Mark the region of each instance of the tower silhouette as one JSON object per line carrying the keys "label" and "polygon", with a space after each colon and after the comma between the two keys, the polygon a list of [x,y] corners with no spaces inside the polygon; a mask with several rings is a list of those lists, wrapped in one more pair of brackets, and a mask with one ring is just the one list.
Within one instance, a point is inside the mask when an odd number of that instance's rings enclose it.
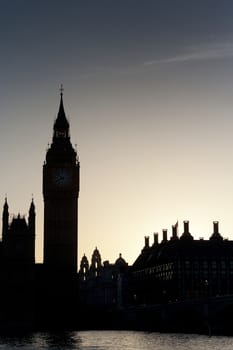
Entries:
{"label": "tower silhouette", "polygon": [[35,206],[33,200],[30,205],[28,217],[28,223],[24,216],[16,215],[9,223],[9,210],[7,200],[6,198],[3,209],[2,222],[2,234],[3,252],[3,256],[5,260],[5,263],[13,265],[16,264],[18,267],[20,264],[29,265],[33,265],[35,262]]}
{"label": "tower silhouette", "polygon": [[63,104],[63,90],[61,87],[59,110],[53,128],[53,136],[52,143],[46,154],[46,159],[43,168],[43,185],[44,207],[44,264],[49,267],[61,270],[72,271],[77,271],[77,243],[78,206],[79,184],[79,163],[76,152],[73,147],[70,140],[69,123],[66,117]]}

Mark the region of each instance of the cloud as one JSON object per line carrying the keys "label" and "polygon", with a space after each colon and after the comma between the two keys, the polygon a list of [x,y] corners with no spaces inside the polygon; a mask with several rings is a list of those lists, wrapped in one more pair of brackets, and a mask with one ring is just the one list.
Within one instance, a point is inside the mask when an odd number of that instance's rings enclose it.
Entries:
{"label": "cloud", "polygon": [[173,56],[160,59],[157,59],[145,62],[143,64],[144,67],[159,64],[180,63],[185,62],[211,60],[221,59],[233,57],[233,42],[224,42],[220,43],[214,43],[196,46],[187,47],[182,53]]}
{"label": "cloud", "polygon": [[233,58],[233,41],[226,41],[224,42],[215,42],[209,43],[193,46],[188,46],[183,48],[180,53],[172,56],[143,62],[136,62],[138,63],[131,62],[126,65],[120,66],[115,66],[110,64],[102,66],[92,66],[88,68],[86,72],[82,73],[81,78],[85,80],[91,79],[95,77],[104,76],[125,76],[134,74],[152,68],[157,65],[162,64],[174,64],[205,61],[225,59],[226,58]]}

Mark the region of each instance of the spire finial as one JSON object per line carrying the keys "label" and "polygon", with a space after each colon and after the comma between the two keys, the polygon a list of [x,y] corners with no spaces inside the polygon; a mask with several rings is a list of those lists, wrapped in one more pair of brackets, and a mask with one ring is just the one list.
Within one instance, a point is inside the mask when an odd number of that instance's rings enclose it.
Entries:
{"label": "spire finial", "polygon": [[7,196],[6,194],[5,197],[4,208],[8,209]]}
{"label": "spire finial", "polygon": [[62,98],[63,95],[63,90],[64,92],[63,84],[61,84],[60,87],[59,91],[60,89],[60,94]]}
{"label": "spire finial", "polygon": [[35,211],[34,198],[32,193],[31,205],[30,203],[29,213],[30,213]]}

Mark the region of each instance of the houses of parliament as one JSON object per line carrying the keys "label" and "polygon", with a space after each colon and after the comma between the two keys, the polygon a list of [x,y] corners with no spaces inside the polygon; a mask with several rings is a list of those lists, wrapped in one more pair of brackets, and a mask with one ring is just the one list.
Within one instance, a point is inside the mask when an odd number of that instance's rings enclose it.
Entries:
{"label": "houses of parliament", "polygon": [[168,237],[168,230],[163,230],[161,240],[156,232],[151,245],[146,235],[144,246],[131,267],[120,254],[114,263],[102,261],[100,251],[95,247],[90,262],[84,254],[78,266],[78,209],[80,166],[78,155],[70,140],[70,126],[66,117],[63,101],[63,93],[61,89],[58,113],[54,123],[52,143],[46,153],[43,169],[44,230],[43,264],[35,264],[35,226],[36,210],[33,199],[29,207],[28,219],[19,215],[10,220],[8,203],[6,198],[3,206],[2,221],[2,240],[0,244],[0,276],[1,282],[0,295],[1,299],[0,310],[0,331],[12,329],[35,329],[128,328],[181,331],[202,331],[209,327],[217,329],[223,329],[233,333],[233,326],[226,320],[233,317],[233,241],[224,238],[219,231],[219,222],[213,222],[213,230],[208,240],[201,239],[196,240],[191,233],[188,221],[184,221],[182,235],[178,231],[178,223],[172,226],[171,238]]}

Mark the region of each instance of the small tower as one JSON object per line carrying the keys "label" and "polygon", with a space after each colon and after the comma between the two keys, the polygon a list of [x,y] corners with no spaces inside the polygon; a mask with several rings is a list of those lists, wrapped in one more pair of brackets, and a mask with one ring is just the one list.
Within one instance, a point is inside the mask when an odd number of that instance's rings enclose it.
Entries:
{"label": "small tower", "polygon": [[86,281],[89,271],[89,263],[87,258],[85,254],[84,255],[81,260],[79,274],[79,279],[82,281]]}
{"label": "small tower", "polygon": [[30,239],[28,240],[29,242],[29,250],[31,253],[31,257],[32,261],[35,261],[35,227],[36,223],[35,220],[36,216],[35,207],[33,199],[32,199],[29,210],[28,223],[28,230]]}
{"label": "small tower", "polygon": [[28,220],[29,229],[34,236],[35,234],[35,207],[33,199],[32,199],[29,211],[29,215]]}
{"label": "small tower", "polygon": [[100,271],[102,266],[101,261],[101,256],[98,249],[97,250],[97,246],[94,251],[93,251],[91,263],[90,270],[91,274],[95,276],[93,277],[96,277],[100,275]]}
{"label": "small tower", "polygon": [[9,212],[8,207],[7,198],[5,198],[5,202],[3,207],[2,224],[2,241],[4,242],[6,235],[8,231],[9,225]]}

